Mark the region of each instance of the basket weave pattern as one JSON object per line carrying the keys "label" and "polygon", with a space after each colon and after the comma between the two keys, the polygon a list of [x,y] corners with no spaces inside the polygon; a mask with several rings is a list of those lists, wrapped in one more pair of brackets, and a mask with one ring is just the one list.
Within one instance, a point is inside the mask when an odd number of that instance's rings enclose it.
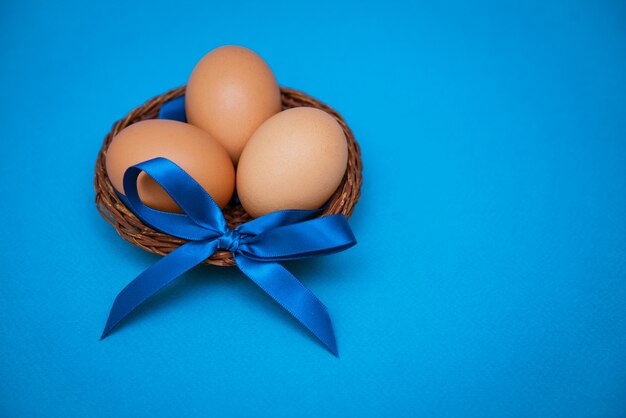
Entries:
{"label": "basket weave pattern", "polygon": [[[188,241],[154,230],[143,224],[124,204],[117,195],[107,175],[105,162],[108,148],[114,136],[127,126],[142,120],[157,118],[161,106],[166,102],[184,94],[185,90],[184,86],[169,91],[148,101],[130,112],[126,117],[116,122],[105,138],[96,162],[94,187],[96,205],[99,212],[118,232],[121,237],[133,244],[147,251],[162,255],[166,255]],[[281,94],[283,109],[302,106],[318,108],[325,111],[335,118],[343,129],[347,139],[348,149],[348,165],[342,181],[321,216],[336,214],[343,214],[349,218],[360,196],[362,164],[359,147],[350,129],[340,115],[330,107],[299,91],[281,87]],[[222,210],[230,228],[234,228],[252,219],[239,204],[231,203]],[[221,266],[230,266],[235,265],[232,255],[229,251],[218,250],[203,263]]]}

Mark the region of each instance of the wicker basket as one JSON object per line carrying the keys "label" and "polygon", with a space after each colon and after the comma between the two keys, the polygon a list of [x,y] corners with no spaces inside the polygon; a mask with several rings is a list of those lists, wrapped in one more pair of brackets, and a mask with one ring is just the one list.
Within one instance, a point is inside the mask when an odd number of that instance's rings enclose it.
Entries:
{"label": "wicker basket", "polygon": [[[156,97],[133,110],[124,118],[115,123],[105,139],[96,161],[95,178],[96,205],[100,213],[118,232],[127,241],[147,251],[162,255],[166,255],[187,241],[157,231],[143,224],[124,204],[117,195],[107,175],[105,162],[107,150],[114,136],[124,128],[138,121],[157,118],[162,104],[185,93],[184,86]],[[351,131],[341,116],[330,107],[299,91],[281,87],[281,96],[284,109],[304,106],[322,109],[334,117],[343,128],[348,142],[348,163],[344,178],[321,216],[343,213],[349,218],[360,196],[362,166],[359,147]],[[232,202],[222,210],[230,228],[233,228],[252,219],[241,206]],[[221,266],[230,266],[235,265],[231,252],[219,250],[203,263]]]}

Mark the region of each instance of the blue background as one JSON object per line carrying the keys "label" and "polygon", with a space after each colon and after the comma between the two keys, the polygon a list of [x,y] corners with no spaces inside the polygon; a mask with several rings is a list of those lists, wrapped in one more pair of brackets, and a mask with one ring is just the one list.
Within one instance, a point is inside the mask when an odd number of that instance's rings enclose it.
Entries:
{"label": "blue background", "polygon": [[[336,3],[332,1],[266,3],[182,2],[3,2],[0,6],[0,266],[0,416],[121,416],[130,415],[295,416],[622,416],[626,415],[626,3],[619,1],[440,2]],[[163,291],[106,340],[98,340],[114,297],[129,281],[159,258],[124,242],[95,210],[92,181],[96,154],[112,123],[152,96],[184,83],[197,60],[210,49],[231,42],[255,49],[270,64],[281,84],[301,89],[331,104],[345,116],[362,147],[365,170],[362,198],[350,222],[360,243],[351,250],[325,258],[287,265],[329,308],[338,338],[340,359],[333,357],[295,321],[235,269],[200,266]]]}

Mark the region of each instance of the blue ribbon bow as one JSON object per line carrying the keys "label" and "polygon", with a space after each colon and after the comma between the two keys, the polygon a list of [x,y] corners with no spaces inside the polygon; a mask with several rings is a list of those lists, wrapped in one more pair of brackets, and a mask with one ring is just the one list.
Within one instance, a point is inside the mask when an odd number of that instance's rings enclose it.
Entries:
{"label": "blue ribbon bow", "polygon": [[[156,158],[128,168],[124,176],[123,183],[127,205],[143,222],[160,231],[189,241],[161,259],[138,276],[119,293],[113,304],[101,339],[105,338],[127,315],[166,285],[188,270],[201,263],[219,249],[231,251],[239,269],[315,335],[337,357],[337,347],[331,321],[326,308],[318,298],[281,265],[279,261],[305,258],[339,252],[356,244],[356,240],[343,214],[316,218],[320,211],[290,210],[274,212],[243,224],[233,230],[229,228],[220,209],[207,192],[179,166],[164,158]],[[142,170],[157,181],[183,210],[183,214],[163,212],[145,206],[138,197],[137,179]]]}

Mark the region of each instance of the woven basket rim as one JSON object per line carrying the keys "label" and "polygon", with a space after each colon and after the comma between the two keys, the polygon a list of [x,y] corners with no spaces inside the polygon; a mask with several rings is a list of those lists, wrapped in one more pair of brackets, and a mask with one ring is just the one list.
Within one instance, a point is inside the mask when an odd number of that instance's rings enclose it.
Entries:
{"label": "woven basket rim", "polygon": [[[102,217],[114,227],[123,239],[147,251],[164,256],[188,241],[157,231],[146,225],[131,211],[124,204],[115,191],[106,173],[106,152],[114,136],[127,126],[145,119],[156,119],[162,105],[170,100],[182,96],[185,92],[185,85],[168,91],[149,100],[131,111],[123,118],[114,123],[104,140],[96,160],[94,184],[96,206]],[[335,118],[345,132],[348,148],[348,164],[342,181],[320,216],[343,214],[349,219],[359,198],[362,181],[362,165],[359,145],[356,141],[352,132],[340,114],[329,106],[302,92],[291,88],[281,87],[281,97],[284,109],[304,106],[317,108],[325,111]],[[228,223],[229,227],[233,228],[252,219],[240,205],[235,205],[231,202],[222,211]],[[230,251],[219,250],[202,263],[220,266],[233,266],[235,262]]]}

